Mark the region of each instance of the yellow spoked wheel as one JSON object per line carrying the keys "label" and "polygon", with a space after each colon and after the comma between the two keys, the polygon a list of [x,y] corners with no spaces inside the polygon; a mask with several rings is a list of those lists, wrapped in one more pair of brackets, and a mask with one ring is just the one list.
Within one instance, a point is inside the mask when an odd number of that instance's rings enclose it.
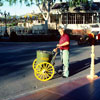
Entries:
{"label": "yellow spoked wheel", "polygon": [[53,65],[47,62],[43,62],[39,64],[38,64],[35,69],[35,72],[34,73],[36,78],[41,81],[47,81],[51,79],[54,75],[54,71],[55,73]]}
{"label": "yellow spoked wheel", "polygon": [[36,58],[33,62],[32,66],[33,68],[34,71],[36,67],[36,65],[37,60]]}

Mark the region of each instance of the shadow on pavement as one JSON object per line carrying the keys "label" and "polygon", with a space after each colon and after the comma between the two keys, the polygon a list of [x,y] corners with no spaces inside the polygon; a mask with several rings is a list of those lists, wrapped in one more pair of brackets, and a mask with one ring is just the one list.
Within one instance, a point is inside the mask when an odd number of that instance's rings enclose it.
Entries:
{"label": "shadow on pavement", "polygon": [[[2,76],[10,74],[16,72],[20,72],[18,71],[25,70],[21,72],[23,73],[21,74],[25,73],[28,73],[33,71],[32,66],[32,64],[36,56],[36,50],[38,49],[33,46],[33,49],[32,47],[30,48],[26,48],[26,49],[22,47],[23,48],[11,49],[10,51],[10,49],[3,53],[0,53],[0,76]],[[49,52],[51,50],[53,50],[51,49],[55,47],[51,45],[48,47],[45,46],[47,45],[41,45],[44,46],[40,49],[43,50],[48,50],[49,48]]]}
{"label": "shadow on pavement", "polygon": [[[67,94],[66,94],[62,97],[61,97],[57,100],[100,100],[100,94],[99,96],[100,92],[100,79],[96,79],[98,80],[95,80],[91,82],[88,84],[81,86],[80,87],[75,89],[75,90],[72,91]],[[74,83],[73,85],[75,85]]]}
{"label": "shadow on pavement", "polygon": [[[74,75],[75,74],[88,68],[91,66],[91,58],[88,58],[86,59],[72,63],[71,63],[69,68],[70,76]],[[96,60],[95,58],[95,65],[99,63],[100,63],[100,59],[99,56]]]}
{"label": "shadow on pavement", "polygon": [[90,68],[91,58],[89,58],[79,61],[71,63],[69,68],[69,72],[70,76],[74,75],[75,74],[88,68],[89,66]]}
{"label": "shadow on pavement", "polygon": [[[69,69],[69,76],[71,76],[84,70],[90,67],[91,63],[91,58],[88,58],[80,61],[74,62],[69,65],[70,66]],[[63,75],[61,73],[57,73],[54,77],[53,79],[61,77]],[[100,58],[98,56],[98,59],[95,59],[95,64],[96,64],[100,63]],[[62,69],[61,66],[58,66],[56,69],[57,72],[59,69]],[[100,76],[100,73],[98,73],[99,74]]]}

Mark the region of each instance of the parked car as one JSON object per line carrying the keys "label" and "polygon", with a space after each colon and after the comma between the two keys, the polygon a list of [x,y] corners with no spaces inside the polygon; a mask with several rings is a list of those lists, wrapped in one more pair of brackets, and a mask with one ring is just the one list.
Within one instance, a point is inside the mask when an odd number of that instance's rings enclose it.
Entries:
{"label": "parked car", "polygon": [[[93,33],[93,35],[91,34],[84,35],[80,35],[80,37],[77,42],[79,44],[77,45],[86,44],[91,44],[92,40],[93,41],[95,45],[99,40],[100,42],[100,26],[97,24],[93,25],[90,25],[89,29],[92,31],[89,33]],[[93,36],[94,34],[94,38]]]}
{"label": "parked car", "polygon": [[100,31],[91,31],[92,34],[84,35],[83,36],[81,35],[77,42],[79,44],[77,45],[87,44],[91,45],[91,43],[96,44],[100,41]]}

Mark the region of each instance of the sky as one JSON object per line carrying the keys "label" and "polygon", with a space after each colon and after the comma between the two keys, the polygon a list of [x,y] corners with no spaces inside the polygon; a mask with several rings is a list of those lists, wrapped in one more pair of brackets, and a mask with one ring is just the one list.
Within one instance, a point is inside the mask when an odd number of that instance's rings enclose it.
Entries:
{"label": "sky", "polygon": [[[3,6],[0,7],[1,12],[2,12],[6,11],[7,13],[10,12],[10,15],[22,15],[33,12],[33,11],[38,12],[39,12],[39,10],[37,6],[35,5],[31,5],[30,7],[25,5],[23,2],[22,6],[20,3],[15,4],[14,3],[11,7],[8,2],[4,2]],[[0,14],[0,16],[1,16],[1,15]]]}
{"label": "sky", "polygon": [[[6,11],[7,13],[10,12],[10,15],[19,15],[17,16],[22,15],[33,12],[34,10],[37,14],[39,11],[39,10],[37,6],[35,5],[31,5],[30,7],[26,6],[23,2],[22,6],[20,3],[15,4],[17,5],[14,4],[13,6],[9,6],[9,3],[8,2],[4,2],[4,4],[1,8],[0,6],[1,13],[2,12]],[[100,2],[100,0],[93,0],[96,1]],[[0,16],[1,16],[1,15],[0,14]]]}

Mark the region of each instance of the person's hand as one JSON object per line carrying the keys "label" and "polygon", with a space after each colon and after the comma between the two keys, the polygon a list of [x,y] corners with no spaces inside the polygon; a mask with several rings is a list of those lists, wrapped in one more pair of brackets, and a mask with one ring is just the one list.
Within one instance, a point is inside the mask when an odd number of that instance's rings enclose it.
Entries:
{"label": "person's hand", "polygon": [[60,44],[57,44],[57,48],[60,48]]}
{"label": "person's hand", "polygon": [[55,51],[56,53],[58,48],[53,49],[54,53]]}

